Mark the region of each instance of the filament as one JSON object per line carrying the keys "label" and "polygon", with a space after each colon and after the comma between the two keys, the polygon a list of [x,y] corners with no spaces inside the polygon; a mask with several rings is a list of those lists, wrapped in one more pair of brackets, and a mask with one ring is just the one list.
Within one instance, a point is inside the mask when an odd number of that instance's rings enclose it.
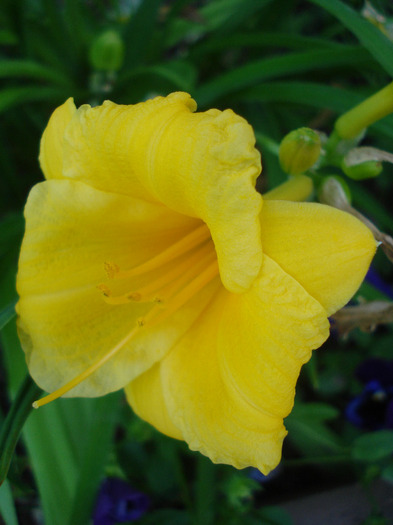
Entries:
{"label": "filament", "polygon": [[33,408],[38,408],[47,404],[63,395],[75,387],[95,372],[99,368],[118,353],[134,336],[137,332],[140,325],[137,325],[134,329],[129,332],[126,337],[122,339],[119,343],[106,354],[91,365],[87,369],[60,388],[54,392],[32,403]]}
{"label": "filament", "polygon": [[137,290],[128,292],[118,296],[113,296],[109,287],[104,284],[100,284],[97,288],[103,292],[105,302],[112,305],[116,305],[125,304],[133,301],[138,302],[162,302],[165,298],[161,296],[158,292],[165,291],[169,288],[173,288],[173,284],[178,285],[188,281],[190,276],[196,274],[196,268],[207,259],[206,255],[210,257],[215,254],[210,244],[205,243],[196,251],[190,256],[180,263],[174,264],[172,268],[161,275],[156,279],[151,280],[147,285],[142,287]]}
{"label": "filament", "polygon": [[121,271],[117,265],[113,263],[105,263],[109,278],[119,279],[136,276],[156,269],[163,265],[184,254],[200,244],[210,238],[210,232],[206,225],[202,224],[192,232],[173,244],[168,248],[146,262],[129,270]]}

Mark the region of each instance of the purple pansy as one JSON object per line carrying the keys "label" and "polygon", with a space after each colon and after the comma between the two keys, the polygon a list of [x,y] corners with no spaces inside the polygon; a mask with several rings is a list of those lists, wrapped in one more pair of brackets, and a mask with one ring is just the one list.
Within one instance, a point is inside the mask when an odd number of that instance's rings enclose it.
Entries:
{"label": "purple pansy", "polygon": [[357,378],[363,383],[364,387],[361,393],[350,402],[346,409],[346,418],[353,424],[361,428],[369,430],[393,429],[393,361],[376,358],[372,358],[363,362],[356,371]]}
{"label": "purple pansy", "polygon": [[118,478],[107,478],[102,484],[98,495],[93,517],[93,525],[111,525],[138,520],[147,510],[149,506],[149,500],[146,495],[136,490],[126,482]]}

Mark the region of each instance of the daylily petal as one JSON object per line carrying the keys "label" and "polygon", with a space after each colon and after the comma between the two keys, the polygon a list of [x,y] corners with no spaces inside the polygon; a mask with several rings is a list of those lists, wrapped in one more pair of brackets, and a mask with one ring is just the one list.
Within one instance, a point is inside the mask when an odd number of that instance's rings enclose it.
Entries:
{"label": "daylily petal", "polygon": [[229,110],[224,111],[212,110],[195,114],[196,103],[186,93],[174,93],[165,98],[160,97],[132,106],[120,106],[107,101],[100,107],[81,106],[65,131],[64,173],[67,177],[82,181],[96,188],[159,202],[178,212],[188,216],[201,218],[208,226],[215,244],[223,283],[230,291],[239,292],[248,288],[259,271],[262,259],[258,216],[263,200],[254,189],[255,181],[261,170],[260,156],[255,147],[255,139],[252,129],[246,121]]}
{"label": "daylily petal", "polygon": [[[30,194],[25,212],[27,227],[20,258],[17,286],[21,299],[18,304],[19,328],[31,375],[44,390],[52,391],[69,381],[120,342],[135,326],[138,318],[152,308],[152,303],[131,303],[118,306],[107,304],[97,286],[108,278],[104,270],[104,262],[113,261],[125,269],[145,261],[161,251],[176,239],[181,237],[200,221],[182,216],[162,206],[125,196],[101,192],[82,183],[63,180],[52,180],[35,186]],[[196,318],[214,291],[208,287],[198,294],[184,307],[160,325],[141,328],[140,333],[106,364],[88,379],[69,392],[70,396],[95,396],[121,388],[133,378],[150,367],[165,354]]]}
{"label": "daylily petal", "polygon": [[331,207],[315,203],[300,203],[266,200],[261,214],[262,238],[265,253],[273,259],[289,274],[293,277],[316,299],[321,303],[330,315],[346,304],[358,289],[367,271],[376,249],[376,243],[369,229],[353,216]]}
{"label": "daylily petal", "polygon": [[55,110],[51,116],[46,128],[41,139],[39,159],[42,171],[47,179],[56,179],[63,178],[63,152],[64,133],[76,110],[73,99],[69,98],[66,102]]}
{"label": "daylily petal", "polygon": [[125,387],[125,392],[129,403],[137,415],[154,426],[158,430],[162,433],[170,437],[183,440],[183,436],[179,428],[174,425],[168,412],[162,389],[161,372],[161,368],[159,362],[150,369],[135,379]]}
{"label": "daylily petal", "polygon": [[[296,381],[302,364],[308,360],[312,349],[321,345],[328,335],[328,323],[325,310],[299,284],[268,257],[264,257],[262,271],[250,291],[241,295],[228,294],[223,288],[198,320],[173,349],[155,368],[135,380],[127,388],[130,403],[142,417],[168,434],[184,438],[192,450],[199,450],[215,462],[232,464],[239,469],[253,464],[266,473],[276,466],[280,460],[282,442],[286,434],[283,419],[292,407]],[[157,400],[160,408],[164,406],[165,422],[154,406]],[[148,387],[152,389],[154,396],[147,398]],[[164,392],[160,399],[160,388]]]}

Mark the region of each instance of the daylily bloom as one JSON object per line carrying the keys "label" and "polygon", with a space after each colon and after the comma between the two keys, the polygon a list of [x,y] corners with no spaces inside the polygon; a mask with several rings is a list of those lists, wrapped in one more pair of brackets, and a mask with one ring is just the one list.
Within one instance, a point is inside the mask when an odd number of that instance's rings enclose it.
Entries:
{"label": "daylily bloom", "polygon": [[286,201],[300,192],[293,181],[263,198],[255,191],[255,181],[261,170],[260,158],[250,124],[230,110],[195,113],[196,104],[186,93],[176,93],[128,107],[107,102],[98,107],[81,106],[77,111],[71,98],[54,112],[41,140],[40,163],[47,180],[32,189],[25,209],[26,231],[21,251],[17,284],[20,299],[18,305],[20,335],[31,375],[40,387],[53,394],[35,406],[60,396],[99,396],[124,387],[133,410],[163,433],[186,442],[215,461],[240,467],[255,466],[266,474],[280,462],[282,442],[286,434],[283,421],[292,408],[296,382],[301,366],[329,335],[328,316],[344,305],[359,288],[377,246],[370,231],[353,216],[324,205]]}

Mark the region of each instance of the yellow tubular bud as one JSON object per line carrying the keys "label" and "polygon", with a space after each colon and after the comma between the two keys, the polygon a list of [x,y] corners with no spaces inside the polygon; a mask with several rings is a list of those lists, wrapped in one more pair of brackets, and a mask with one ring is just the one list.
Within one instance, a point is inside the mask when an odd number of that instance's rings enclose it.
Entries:
{"label": "yellow tubular bud", "polygon": [[335,130],[341,139],[350,139],[354,138],[361,133],[364,129],[393,112],[393,81],[390,84],[344,114],[335,122]]}

